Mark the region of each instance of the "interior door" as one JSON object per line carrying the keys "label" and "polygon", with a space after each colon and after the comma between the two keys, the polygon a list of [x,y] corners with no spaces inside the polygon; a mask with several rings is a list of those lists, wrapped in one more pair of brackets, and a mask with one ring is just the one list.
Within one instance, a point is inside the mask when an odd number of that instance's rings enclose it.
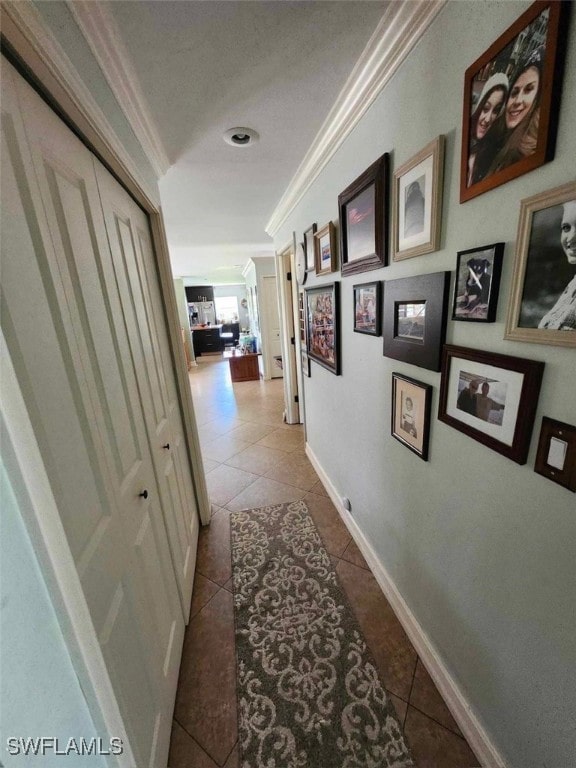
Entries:
{"label": "interior door", "polygon": [[132,359],[137,370],[141,372],[138,383],[164,510],[170,545],[186,620],[189,616],[199,524],[199,517],[191,491],[192,483],[184,450],[183,432],[171,361],[168,354],[168,339],[156,274],[147,217],[132,199],[116,182],[109,172],[94,158],[97,181],[101,196],[109,244],[112,256],[116,286],[120,293]]}
{"label": "interior door", "polygon": [[138,389],[138,373],[132,362],[119,294],[111,282],[112,267],[91,154],[4,60],[2,70],[2,232],[1,323],[51,483],[97,635],[138,765],[165,767],[184,625]]}
{"label": "interior door", "polygon": [[262,308],[263,326],[265,324],[266,344],[268,353],[267,358],[270,369],[269,374],[271,378],[278,377],[282,377],[283,373],[282,369],[275,364],[275,357],[282,357],[280,318],[278,304],[277,284],[275,276],[264,276],[262,279]]}

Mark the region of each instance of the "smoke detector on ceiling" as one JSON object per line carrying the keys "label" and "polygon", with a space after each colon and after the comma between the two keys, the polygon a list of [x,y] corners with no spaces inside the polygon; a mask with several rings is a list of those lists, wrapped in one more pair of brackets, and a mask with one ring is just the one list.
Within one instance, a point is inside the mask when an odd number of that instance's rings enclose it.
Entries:
{"label": "smoke detector on ceiling", "polygon": [[254,144],[259,138],[258,134],[254,129],[243,127],[235,127],[225,131],[223,137],[226,143],[238,147],[245,147]]}

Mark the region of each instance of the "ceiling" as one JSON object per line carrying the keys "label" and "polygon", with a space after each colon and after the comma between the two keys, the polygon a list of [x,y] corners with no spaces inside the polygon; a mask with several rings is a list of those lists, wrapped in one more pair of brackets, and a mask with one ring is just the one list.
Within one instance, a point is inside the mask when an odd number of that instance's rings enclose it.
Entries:
{"label": "ceiling", "polygon": [[[103,4],[114,20],[162,148],[171,166],[159,183],[174,276],[191,277],[195,282],[218,283],[244,282],[240,272],[250,257],[274,254],[272,241],[264,229],[389,4],[379,0],[280,0],[264,1],[242,0],[115,0]],[[256,129],[260,140],[248,147],[232,147],[223,141],[223,131],[236,126]]]}

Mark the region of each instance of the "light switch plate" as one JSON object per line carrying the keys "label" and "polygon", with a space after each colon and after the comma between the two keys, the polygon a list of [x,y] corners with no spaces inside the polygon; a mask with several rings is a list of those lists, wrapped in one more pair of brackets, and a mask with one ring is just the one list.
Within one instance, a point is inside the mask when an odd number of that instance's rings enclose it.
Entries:
{"label": "light switch plate", "polygon": [[542,422],[537,454],[534,471],[563,486],[576,493],[576,427],[544,416]]}

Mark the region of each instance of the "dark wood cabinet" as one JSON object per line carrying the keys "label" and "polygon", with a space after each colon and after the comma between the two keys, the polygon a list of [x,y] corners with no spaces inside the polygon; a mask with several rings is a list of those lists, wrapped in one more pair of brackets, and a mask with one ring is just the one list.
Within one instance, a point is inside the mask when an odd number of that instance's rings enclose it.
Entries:
{"label": "dark wood cabinet", "polygon": [[203,354],[223,351],[223,341],[220,335],[220,330],[221,326],[210,326],[203,328],[194,328],[192,336],[195,356],[199,356]]}
{"label": "dark wood cabinet", "polygon": [[186,286],[185,290],[188,303],[194,303],[208,301],[214,301],[214,290],[213,286]]}

